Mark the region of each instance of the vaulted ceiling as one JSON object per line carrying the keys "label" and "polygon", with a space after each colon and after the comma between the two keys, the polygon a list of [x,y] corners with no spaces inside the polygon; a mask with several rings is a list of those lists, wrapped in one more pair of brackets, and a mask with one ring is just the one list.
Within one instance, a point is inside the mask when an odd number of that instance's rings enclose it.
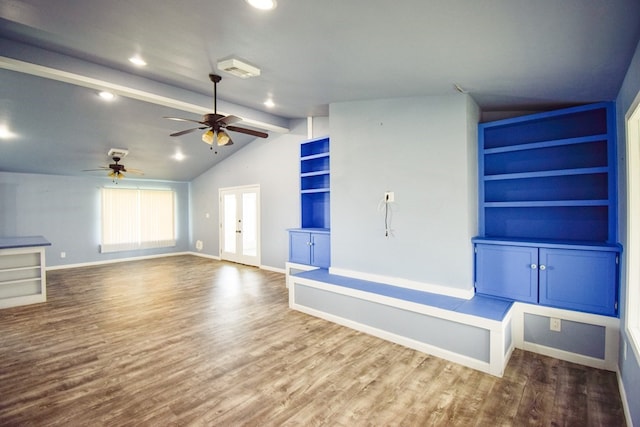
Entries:
{"label": "vaulted ceiling", "polygon": [[[0,0],[0,127],[7,126],[15,137],[0,140],[0,171],[78,175],[84,170],[108,163],[107,152],[111,147],[128,148],[127,166],[145,170],[144,178],[189,181],[248,143],[271,143],[233,132],[234,145],[211,153],[197,132],[172,139],[168,134],[190,127],[188,123],[164,120],[163,115],[198,119],[212,108],[213,88],[207,74],[215,71],[224,78],[218,86],[218,110],[245,118],[239,125],[276,134],[288,131],[290,119],[327,115],[330,102],[398,97],[455,94],[456,85],[471,96],[484,111],[542,110],[615,98],[640,37],[640,3],[636,0],[573,0],[551,1],[515,0],[452,1],[416,0],[360,0],[338,1],[279,0],[276,9],[267,12],[254,9],[243,0],[120,1],[40,0]],[[234,56],[260,68],[261,76],[244,80],[216,69],[217,61]],[[115,100],[106,104],[95,95],[102,87],[118,94]],[[147,67],[137,68],[127,59],[136,53],[146,59]],[[186,157],[181,162],[172,158],[178,151]],[[262,102],[271,98],[275,105],[269,109]]]}

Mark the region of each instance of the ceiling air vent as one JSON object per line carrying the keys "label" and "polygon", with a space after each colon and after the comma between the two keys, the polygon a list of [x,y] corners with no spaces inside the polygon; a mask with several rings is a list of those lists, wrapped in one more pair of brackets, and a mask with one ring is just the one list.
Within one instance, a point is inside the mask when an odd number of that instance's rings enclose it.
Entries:
{"label": "ceiling air vent", "polygon": [[256,77],[260,75],[260,69],[234,58],[223,60],[224,61],[219,61],[217,65],[220,70],[227,72],[243,79],[252,77]]}
{"label": "ceiling air vent", "polygon": [[109,158],[110,157],[118,157],[122,159],[128,154],[128,150],[127,149],[115,148],[111,148],[108,153]]}

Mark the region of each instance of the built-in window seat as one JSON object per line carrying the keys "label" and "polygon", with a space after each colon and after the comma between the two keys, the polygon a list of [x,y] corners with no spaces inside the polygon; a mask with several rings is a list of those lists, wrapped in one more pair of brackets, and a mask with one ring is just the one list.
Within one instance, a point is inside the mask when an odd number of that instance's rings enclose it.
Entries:
{"label": "built-in window seat", "polygon": [[291,273],[288,278],[290,308],[347,326],[396,343],[501,377],[513,349],[511,326],[511,311],[513,301],[477,295],[470,300],[331,274],[325,268]]}
{"label": "built-in window seat", "polygon": [[[286,281],[289,291],[289,304],[291,308],[430,354],[501,377],[514,347],[593,367],[615,371],[618,358],[619,318],[514,301],[475,294],[471,300],[332,274],[327,270],[287,262]],[[561,321],[562,331],[549,330],[551,320]]]}

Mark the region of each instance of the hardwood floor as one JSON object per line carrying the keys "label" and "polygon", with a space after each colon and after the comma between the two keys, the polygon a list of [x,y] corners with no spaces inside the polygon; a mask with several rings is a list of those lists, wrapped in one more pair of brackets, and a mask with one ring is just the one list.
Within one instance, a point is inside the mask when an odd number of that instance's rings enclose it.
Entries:
{"label": "hardwood floor", "polygon": [[497,378],[288,309],[287,292],[282,274],[191,256],[174,257],[48,272],[48,303],[0,310],[0,426],[80,425],[107,426],[223,425],[424,426],[621,426],[625,424],[615,374],[516,350],[503,378]]}

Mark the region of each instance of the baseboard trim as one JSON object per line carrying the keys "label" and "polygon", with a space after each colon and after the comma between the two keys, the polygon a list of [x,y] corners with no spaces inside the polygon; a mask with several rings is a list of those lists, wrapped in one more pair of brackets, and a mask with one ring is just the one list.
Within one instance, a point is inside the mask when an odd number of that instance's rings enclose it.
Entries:
{"label": "baseboard trim", "polygon": [[[191,255],[213,260],[219,261],[221,260],[219,256],[210,255],[191,251],[183,252],[160,254],[135,257],[131,257],[99,261],[51,266],[46,266],[46,271],[50,271],[83,267],[95,266],[142,260],[184,255]],[[277,273],[286,274],[286,269],[263,265],[257,267],[263,270],[270,271]]]}
{"label": "baseboard trim", "polygon": [[150,255],[135,257],[131,257],[89,262],[51,266],[46,266],[46,271],[51,271],[56,270],[76,268],[82,267],[95,266],[125,262],[159,258],[174,256],[186,255],[193,254],[190,252],[177,252],[173,253],[169,253]]}
{"label": "baseboard trim", "polygon": [[222,259],[218,256],[211,255],[198,252],[194,252],[192,251],[188,253],[195,256],[203,257],[204,258],[211,259],[219,261]]}
{"label": "baseboard trim", "polygon": [[625,389],[619,369],[616,372],[617,380],[624,413],[627,426],[633,427],[633,423]]}
{"label": "baseboard trim", "polygon": [[611,371],[611,368],[604,359],[600,359],[567,351],[542,345],[525,341],[523,344],[522,349],[553,358],[599,369]]}
{"label": "baseboard trim", "polygon": [[286,270],[282,268],[280,268],[264,265],[260,265],[259,268],[263,270],[269,271],[277,273],[286,274]]}

